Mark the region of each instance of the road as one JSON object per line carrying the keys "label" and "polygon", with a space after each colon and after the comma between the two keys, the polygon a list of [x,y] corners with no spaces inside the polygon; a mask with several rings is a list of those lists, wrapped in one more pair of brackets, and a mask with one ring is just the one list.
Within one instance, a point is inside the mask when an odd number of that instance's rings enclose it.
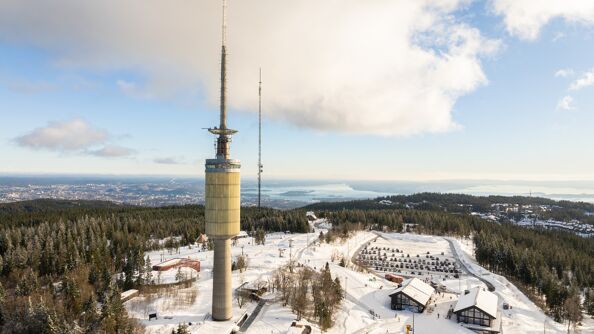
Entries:
{"label": "road", "polygon": [[488,288],[488,290],[492,292],[496,290],[493,284],[479,275],[474,274],[467,266],[462,257],[458,252],[457,249],[454,244],[454,241],[448,238],[443,238],[449,243],[451,250],[452,248],[452,252],[463,269],[467,274],[472,276],[478,279],[484,283]]}

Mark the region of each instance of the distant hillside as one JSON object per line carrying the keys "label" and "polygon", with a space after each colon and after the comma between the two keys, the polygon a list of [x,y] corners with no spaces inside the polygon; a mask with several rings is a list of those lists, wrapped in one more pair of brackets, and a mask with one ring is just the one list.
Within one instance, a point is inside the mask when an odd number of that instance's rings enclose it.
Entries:
{"label": "distant hillside", "polygon": [[[441,210],[445,209],[452,212],[462,211],[461,206],[471,206],[474,211],[484,211],[489,209],[492,204],[505,203],[511,203],[523,205],[540,205],[557,206],[566,209],[572,209],[590,212],[594,212],[594,204],[582,202],[560,201],[539,197],[513,196],[477,196],[462,194],[440,193],[420,193],[409,195],[400,195],[381,197],[375,199],[347,201],[343,202],[323,202],[311,204],[304,207],[304,209],[313,210],[367,209],[391,209],[400,205],[404,206],[409,203],[416,203],[422,205],[421,209],[430,209],[432,208]],[[386,205],[379,202],[383,200],[391,201],[394,205]]]}
{"label": "distant hillside", "polygon": [[127,207],[124,205],[106,201],[80,200],[69,200],[47,199],[35,199],[37,200],[32,200],[0,204],[0,213],[21,213],[26,212],[33,213],[53,211],[76,208],[83,209],[116,208]]}

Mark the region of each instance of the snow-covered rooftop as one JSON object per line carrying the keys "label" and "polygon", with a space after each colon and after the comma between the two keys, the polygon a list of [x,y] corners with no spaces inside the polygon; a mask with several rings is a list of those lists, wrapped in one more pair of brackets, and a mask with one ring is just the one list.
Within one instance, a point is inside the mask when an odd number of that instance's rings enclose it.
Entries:
{"label": "snow-covered rooftop", "polygon": [[132,289],[122,292],[120,298],[122,299],[126,299],[138,293],[138,290],[135,289]]}
{"label": "snow-covered rooftop", "polygon": [[492,317],[496,319],[498,301],[498,297],[493,293],[480,288],[481,287],[475,287],[468,292],[470,293],[460,296],[460,297],[454,309],[454,313],[474,306],[487,314]]}
{"label": "snow-covered rooftop", "polygon": [[417,278],[411,278],[404,281],[401,287],[397,288],[391,295],[401,292],[410,298],[425,306],[435,291],[434,288]]}
{"label": "snow-covered rooftop", "polygon": [[173,265],[176,265],[182,260],[179,258],[172,258],[174,259],[170,259],[157,264],[154,266],[161,267],[169,266]]}

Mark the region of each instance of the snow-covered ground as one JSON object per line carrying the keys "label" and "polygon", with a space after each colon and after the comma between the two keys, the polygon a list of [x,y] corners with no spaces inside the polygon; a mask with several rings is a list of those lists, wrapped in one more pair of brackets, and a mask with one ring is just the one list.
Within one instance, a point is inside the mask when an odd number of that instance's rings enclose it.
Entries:
{"label": "snow-covered ground", "polygon": [[[472,248],[466,242],[451,238],[459,252],[465,265],[474,273],[480,276],[494,285],[495,289],[494,293],[499,296],[500,310],[501,310],[504,333],[516,333],[520,334],[527,333],[563,333],[567,333],[567,325],[558,323],[547,316],[527,297],[515,286],[504,277],[490,272],[477,264],[472,253]],[[582,327],[580,327],[581,333],[594,333],[594,320],[585,315]],[[510,304],[513,308],[510,310],[502,310],[501,307],[503,302]]]}
{"label": "snow-covered ground", "polygon": [[[292,234],[276,233],[267,235],[265,246],[253,245],[251,238],[240,239],[232,249],[233,256],[241,255],[242,251],[248,256],[248,269],[243,273],[233,271],[233,289],[244,283],[267,279],[274,270],[288,261],[290,257],[304,265],[320,270],[328,261],[333,277],[339,278],[347,293],[335,320],[335,324],[327,333],[405,333],[405,325],[413,323],[413,314],[407,311],[392,311],[389,305],[389,295],[396,287],[394,283],[390,282],[371,272],[359,272],[356,266],[342,267],[338,265],[340,256],[350,259],[361,246],[379,236],[375,233],[364,231],[355,233],[348,241],[307,247],[307,243],[315,240],[321,231],[317,229],[313,234]],[[194,324],[189,328],[192,333],[223,333],[233,328],[233,322],[216,323],[211,321],[204,322],[210,311],[212,292],[212,251],[199,251],[199,246],[181,248],[177,254],[169,254],[157,251],[148,253],[153,264],[175,257],[197,259],[201,260],[201,271],[199,279],[189,288],[174,288],[154,296],[139,296],[125,303],[131,316],[140,320],[149,333],[168,333],[181,322]],[[556,323],[549,318],[514,286],[503,277],[492,274],[477,264],[472,255],[472,245],[467,241],[450,238],[457,250],[453,253],[446,238],[395,233],[382,235],[382,241],[411,252],[435,252],[449,257],[462,256],[462,261],[471,271],[492,283],[496,288],[495,292],[499,297],[499,306],[503,319],[503,333],[542,333],[546,318],[546,333],[566,333],[566,325]],[[422,314],[414,314],[414,322],[417,333],[438,333],[443,334],[474,333],[460,325],[453,319],[443,319],[447,312],[457,299],[457,294],[435,294],[431,307]],[[248,330],[248,334],[269,333],[286,333],[291,323],[297,318],[287,307],[283,307],[278,303],[271,303],[264,306]],[[469,275],[462,275],[460,279],[449,279],[439,281],[454,292],[477,286],[484,286],[483,282]],[[251,313],[256,304],[251,302],[241,308],[234,300],[234,320],[246,312]],[[581,329],[581,333],[594,333],[594,322],[588,318]],[[150,311],[158,311],[159,320],[147,321]],[[502,302],[508,302],[513,308],[508,311],[501,310]],[[312,325],[315,334],[320,331]],[[279,248],[284,250],[281,258]],[[292,248],[288,248],[291,240]]]}
{"label": "snow-covered ground", "polygon": [[[232,321],[219,323],[205,320],[209,317],[212,295],[212,275],[213,251],[203,251],[198,244],[191,247],[182,247],[177,252],[155,251],[147,253],[153,265],[174,258],[185,258],[201,260],[201,271],[197,280],[188,288],[171,287],[152,295],[142,295],[124,303],[130,316],[139,320],[146,328],[146,333],[169,333],[181,323],[193,323],[188,329],[193,333],[211,333],[216,332],[222,334],[233,326]],[[308,241],[312,241],[318,237],[316,233],[298,234],[272,233],[267,235],[265,245],[253,245],[251,238],[238,239],[237,244],[231,247],[233,258],[243,253],[247,255],[248,261],[248,269],[242,273],[238,271],[233,271],[233,290],[245,282],[252,282],[260,279],[265,280],[275,269],[289,261],[290,256],[297,258],[299,252],[304,249]],[[234,321],[247,311],[249,313],[257,304],[248,302],[241,310],[234,299]],[[161,273],[161,283],[168,282],[174,282],[177,269],[172,269]],[[291,322],[283,319],[277,326],[286,330]],[[159,319],[149,321],[147,315],[152,312],[157,312]],[[181,270],[190,274],[197,275],[193,269],[184,268]],[[158,281],[158,273],[153,271],[153,280]],[[279,249],[284,249],[283,254],[280,258]]]}

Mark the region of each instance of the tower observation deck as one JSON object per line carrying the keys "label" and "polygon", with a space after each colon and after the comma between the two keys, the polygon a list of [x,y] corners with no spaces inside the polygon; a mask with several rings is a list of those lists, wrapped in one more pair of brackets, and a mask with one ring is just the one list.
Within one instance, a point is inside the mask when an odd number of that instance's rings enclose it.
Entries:
{"label": "tower observation deck", "polygon": [[231,238],[239,234],[240,228],[240,160],[230,159],[230,148],[231,136],[238,131],[227,128],[226,119],[226,0],[223,1],[221,64],[220,113],[220,125],[207,130],[217,136],[216,143],[216,158],[206,160],[205,169],[205,211],[206,233],[214,242],[213,287],[212,310],[212,319],[220,321],[229,320],[232,316],[232,303],[231,246]]}

